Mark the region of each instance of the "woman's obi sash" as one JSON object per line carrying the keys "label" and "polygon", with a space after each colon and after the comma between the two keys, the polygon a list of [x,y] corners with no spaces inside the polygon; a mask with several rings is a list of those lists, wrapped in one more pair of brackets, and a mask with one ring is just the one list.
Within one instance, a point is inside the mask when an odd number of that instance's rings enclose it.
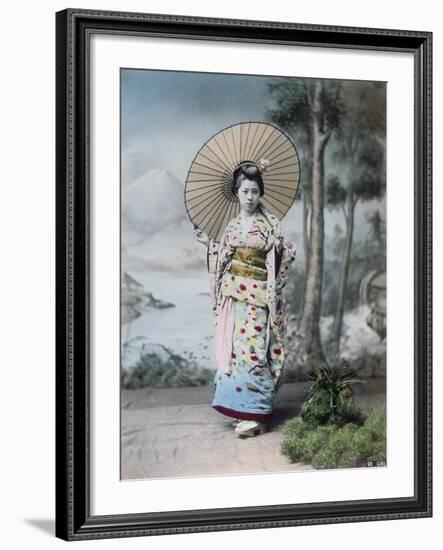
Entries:
{"label": "woman's obi sash", "polygon": [[231,297],[237,300],[249,303],[256,306],[263,307],[266,305],[267,274],[266,263],[266,251],[249,248],[237,248],[232,258],[229,269],[223,275],[221,285],[221,294],[227,297]]}
{"label": "woman's obi sash", "polygon": [[261,281],[267,281],[266,258],[266,251],[249,248],[240,248],[240,247],[235,250],[229,271],[233,274],[254,279]]}

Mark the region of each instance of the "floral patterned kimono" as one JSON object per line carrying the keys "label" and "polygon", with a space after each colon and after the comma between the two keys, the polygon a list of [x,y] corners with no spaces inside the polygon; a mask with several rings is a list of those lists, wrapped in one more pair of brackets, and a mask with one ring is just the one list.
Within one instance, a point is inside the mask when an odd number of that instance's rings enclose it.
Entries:
{"label": "floral patterned kimono", "polygon": [[295,258],[295,245],[284,239],[279,220],[260,205],[245,229],[242,213],[230,221],[223,234],[220,243],[211,240],[208,249],[208,266],[212,279],[213,308],[215,312],[217,372],[214,381],[215,388],[212,406],[221,413],[231,417],[247,420],[267,421],[272,413],[276,384],[284,364],[285,357],[283,336],[284,320],[282,290],[286,283],[290,265]]}

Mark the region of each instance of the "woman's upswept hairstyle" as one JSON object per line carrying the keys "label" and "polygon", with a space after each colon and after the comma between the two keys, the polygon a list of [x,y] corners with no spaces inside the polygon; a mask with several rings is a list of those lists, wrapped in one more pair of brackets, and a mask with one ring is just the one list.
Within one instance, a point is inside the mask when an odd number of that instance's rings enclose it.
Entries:
{"label": "woman's upswept hairstyle", "polygon": [[256,164],[250,162],[246,162],[239,165],[235,170],[233,174],[232,189],[235,195],[236,195],[243,179],[246,178],[255,181],[259,185],[260,196],[264,196],[264,185],[262,176]]}

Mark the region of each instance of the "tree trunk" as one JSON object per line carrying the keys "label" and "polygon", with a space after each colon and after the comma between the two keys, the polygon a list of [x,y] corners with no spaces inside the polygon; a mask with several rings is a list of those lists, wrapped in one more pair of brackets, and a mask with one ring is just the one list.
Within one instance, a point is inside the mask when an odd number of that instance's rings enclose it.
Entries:
{"label": "tree trunk", "polygon": [[307,267],[309,255],[309,230],[308,226],[309,214],[309,208],[308,201],[307,197],[305,193],[303,193],[303,242],[304,247],[305,263]]}
{"label": "tree trunk", "polygon": [[356,202],[351,191],[349,191],[346,200],[346,230],[345,243],[342,256],[339,283],[336,311],[329,338],[329,349],[332,355],[338,356],[340,346],[340,341],[343,321],[345,294],[347,284],[350,262],[353,238],[354,222],[354,211]]}
{"label": "tree trunk", "polygon": [[307,266],[306,280],[302,314],[299,325],[300,331],[303,335],[305,351],[308,357],[308,361],[318,365],[326,362],[321,344],[320,333],[321,298],[323,267],[324,229],[324,150],[330,134],[323,131],[322,117],[320,97],[321,91],[321,83],[316,82],[313,100],[312,119],[313,128],[312,139],[312,193],[310,231],[310,248]]}
{"label": "tree trunk", "polygon": [[[303,193],[303,244],[304,248],[305,268],[305,276],[308,271],[308,264],[310,255],[309,251],[310,247],[309,236],[308,222],[309,218],[309,211],[308,200],[306,194],[307,193]],[[299,319],[303,313],[304,307],[304,302],[306,286],[306,276],[304,281],[305,287],[303,290],[302,298],[299,309]]]}

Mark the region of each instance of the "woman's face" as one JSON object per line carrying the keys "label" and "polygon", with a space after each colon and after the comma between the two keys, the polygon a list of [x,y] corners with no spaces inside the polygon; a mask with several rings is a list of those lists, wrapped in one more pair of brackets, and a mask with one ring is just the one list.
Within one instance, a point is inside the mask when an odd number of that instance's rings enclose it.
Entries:
{"label": "woman's face", "polygon": [[243,209],[246,213],[250,214],[254,213],[259,203],[261,198],[259,185],[256,181],[243,178],[237,192],[237,193],[242,211]]}

